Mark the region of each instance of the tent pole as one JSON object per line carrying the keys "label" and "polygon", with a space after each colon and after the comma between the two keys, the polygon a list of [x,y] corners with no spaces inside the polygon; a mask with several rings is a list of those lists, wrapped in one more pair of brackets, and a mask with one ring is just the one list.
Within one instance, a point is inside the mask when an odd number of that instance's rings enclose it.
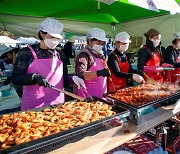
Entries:
{"label": "tent pole", "polygon": [[98,4],[97,9],[100,10],[100,0],[98,0]]}
{"label": "tent pole", "polygon": [[6,27],[4,23],[2,23],[4,27],[4,31],[7,31]]}
{"label": "tent pole", "polygon": [[115,27],[115,23],[112,23],[112,28],[113,36],[113,40],[115,37],[115,29],[116,31]]}

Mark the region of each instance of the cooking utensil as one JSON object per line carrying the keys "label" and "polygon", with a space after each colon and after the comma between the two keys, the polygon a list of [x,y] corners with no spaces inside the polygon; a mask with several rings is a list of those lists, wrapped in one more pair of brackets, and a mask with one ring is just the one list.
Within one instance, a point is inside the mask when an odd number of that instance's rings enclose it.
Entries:
{"label": "cooking utensil", "polygon": [[[92,96],[91,96],[87,90],[87,88],[86,90],[83,86],[81,89],[83,91],[84,90],[88,96],[92,101],[94,100]],[[82,91],[82,93],[83,93],[83,92]]]}
{"label": "cooking utensil", "polygon": [[176,68],[164,67],[157,67],[156,70],[171,71],[172,71]]}
{"label": "cooking utensil", "polygon": [[149,83],[156,83],[156,81],[152,78],[151,78],[145,73],[143,73],[143,75],[146,79],[146,82]]}
{"label": "cooking utensil", "polygon": [[82,94],[85,99],[86,102],[88,102],[88,101],[84,92],[82,88],[80,88]]}
{"label": "cooking utensil", "polygon": [[[113,111],[117,113],[116,114],[111,116],[94,121],[84,125],[73,127],[75,128],[70,128],[67,130],[61,131],[52,135],[48,136],[44,136],[41,138],[30,141],[22,144],[14,145],[12,147],[4,149],[0,149],[0,153],[4,154],[11,153],[40,153],[39,150],[42,153],[47,153],[60,147],[64,146],[73,141],[74,142],[88,136],[91,136],[96,134],[107,129],[105,126],[112,120],[120,117],[123,118],[127,117],[131,114],[130,113],[129,111],[123,108],[116,105],[112,105],[112,104],[106,101],[96,97],[94,97],[95,102],[96,101],[100,101],[111,106]],[[48,106],[34,109],[30,110],[36,112],[40,111],[42,111],[47,108],[51,109],[55,107],[52,106]],[[77,102],[75,101],[70,101],[73,102]]]}
{"label": "cooking utensil", "polygon": [[[107,101],[112,102],[112,103],[123,107],[127,109],[131,112],[130,119],[133,123],[138,124],[144,122],[144,116],[146,116],[150,113],[154,112],[154,111],[159,109],[163,106],[171,105],[171,104],[176,102],[180,97],[180,92],[176,92],[176,93],[169,96],[160,98],[153,101],[151,101],[145,104],[143,104],[139,106],[134,106],[133,104],[129,104],[120,100],[117,98],[113,97],[111,93],[108,93],[104,94],[104,98],[105,97]],[[148,120],[152,119],[152,116],[151,116],[147,118],[150,119]],[[159,112],[158,111],[158,115],[163,113]]]}
{"label": "cooking utensil", "polygon": [[84,101],[86,99],[82,97],[72,93],[65,90],[60,89],[55,87],[55,86],[50,85],[50,87],[48,88],[53,89],[55,90],[63,93],[67,95],[72,97],[81,101]]}

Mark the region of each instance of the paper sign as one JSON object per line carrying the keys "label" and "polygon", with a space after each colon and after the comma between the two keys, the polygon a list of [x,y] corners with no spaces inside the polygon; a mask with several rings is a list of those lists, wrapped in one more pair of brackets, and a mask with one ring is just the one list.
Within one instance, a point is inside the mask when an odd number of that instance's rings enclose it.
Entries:
{"label": "paper sign", "polygon": [[154,3],[158,9],[170,11],[171,14],[180,13],[180,7],[175,0],[153,0]]}
{"label": "paper sign", "polygon": [[153,1],[154,0],[128,0],[128,2],[143,8],[154,11],[159,12],[158,8],[156,6]]}

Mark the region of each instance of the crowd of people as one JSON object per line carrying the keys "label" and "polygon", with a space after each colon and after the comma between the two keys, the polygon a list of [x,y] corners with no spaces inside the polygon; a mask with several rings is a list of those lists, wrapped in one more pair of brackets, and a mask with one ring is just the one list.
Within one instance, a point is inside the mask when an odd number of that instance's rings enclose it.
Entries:
{"label": "crowd of people", "polygon": [[[74,92],[80,96],[84,97],[82,90],[85,88],[91,96],[95,96],[102,98],[104,93],[105,93],[124,88],[128,86],[128,81],[131,80],[139,84],[145,83],[148,77],[160,83],[165,81],[176,82],[179,77],[180,71],[180,31],[173,35],[172,43],[162,54],[161,49],[161,35],[159,31],[155,29],[151,29],[143,34],[146,38],[146,43],[138,52],[137,70],[133,70],[129,61],[126,55],[130,42],[131,44],[130,35],[126,32],[119,32],[115,37],[113,47],[111,39],[109,41],[106,46],[106,52],[103,52],[103,48],[107,40],[105,31],[99,28],[93,28],[86,34],[87,45],[75,55],[73,48],[74,39],[69,39],[62,51],[57,51],[56,48],[62,38],[61,33],[63,30],[63,25],[55,19],[47,18],[42,22],[38,28],[38,36],[40,40],[39,44],[29,46],[18,51],[15,62],[11,61],[14,65],[11,79],[13,84],[23,86],[21,109],[24,110],[61,103],[65,102],[64,94],[52,90],[50,86],[54,86],[60,89],[64,89],[70,84],[75,83],[76,87]],[[70,64],[69,58],[74,58],[75,64],[75,75],[71,77],[68,77],[67,65]],[[174,69],[171,71],[163,71],[166,67]],[[7,54],[5,57],[1,57],[6,63],[8,56]]]}

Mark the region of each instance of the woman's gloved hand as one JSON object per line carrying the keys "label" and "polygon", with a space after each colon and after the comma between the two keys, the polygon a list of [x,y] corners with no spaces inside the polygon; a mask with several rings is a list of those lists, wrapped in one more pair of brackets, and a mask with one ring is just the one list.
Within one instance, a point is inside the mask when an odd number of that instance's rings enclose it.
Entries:
{"label": "woman's gloved hand", "polygon": [[133,74],[132,79],[138,83],[145,83],[145,81],[143,77],[137,74]]}
{"label": "woman's gloved hand", "polygon": [[72,79],[77,86],[79,90],[81,87],[82,87],[86,89],[86,87],[83,79],[82,79],[77,76],[73,76]]}
{"label": "woman's gloved hand", "polygon": [[99,70],[97,72],[97,76],[104,76],[102,77],[110,76],[110,73],[108,69],[104,68],[105,69]]}
{"label": "woman's gloved hand", "polygon": [[34,83],[38,84],[40,86],[49,87],[50,85],[46,78],[38,74],[33,74],[33,77],[32,78]]}

